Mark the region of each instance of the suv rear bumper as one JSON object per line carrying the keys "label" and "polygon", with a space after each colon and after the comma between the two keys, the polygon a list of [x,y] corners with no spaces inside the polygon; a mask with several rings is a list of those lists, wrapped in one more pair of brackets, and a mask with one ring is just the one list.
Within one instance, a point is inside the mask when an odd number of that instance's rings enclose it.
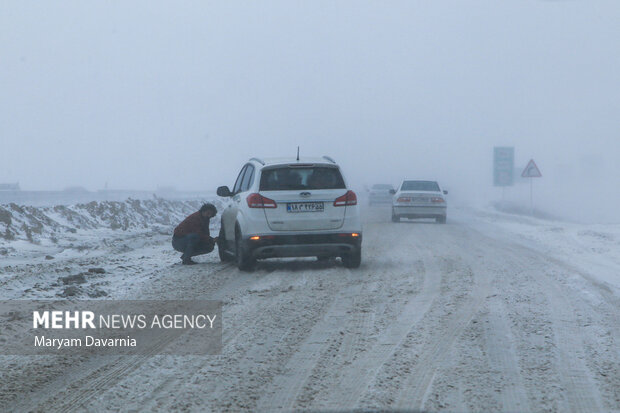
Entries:
{"label": "suv rear bumper", "polygon": [[310,234],[288,235],[272,235],[258,236],[260,239],[252,239],[253,237],[245,240],[247,248],[254,258],[260,259],[264,258],[287,257],[328,256],[341,256],[350,254],[356,252],[361,248],[362,238],[362,233],[355,233],[359,236],[352,236],[351,233],[333,233],[331,234]]}

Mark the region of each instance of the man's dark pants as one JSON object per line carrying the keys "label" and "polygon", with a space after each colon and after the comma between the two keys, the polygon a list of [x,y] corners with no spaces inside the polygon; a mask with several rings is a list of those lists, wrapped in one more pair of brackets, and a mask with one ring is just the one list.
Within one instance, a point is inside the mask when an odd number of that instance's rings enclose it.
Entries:
{"label": "man's dark pants", "polygon": [[172,245],[175,250],[183,253],[183,259],[189,259],[194,256],[205,254],[214,250],[214,243],[205,241],[200,238],[199,234],[193,233],[181,237],[173,236],[172,241]]}

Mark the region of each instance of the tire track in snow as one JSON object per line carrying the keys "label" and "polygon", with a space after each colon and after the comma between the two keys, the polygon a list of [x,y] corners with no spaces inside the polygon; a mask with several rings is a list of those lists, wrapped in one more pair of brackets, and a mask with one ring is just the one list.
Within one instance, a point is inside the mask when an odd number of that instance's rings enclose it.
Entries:
{"label": "tire track in snow", "polygon": [[[209,396],[202,398],[200,409],[226,410],[255,409],[258,396],[266,391],[265,386],[270,386],[271,380],[279,374],[318,319],[314,316],[324,314],[336,297],[333,292],[345,289],[357,279],[357,275],[342,277],[341,268],[330,264],[326,267],[315,262],[292,262],[288,261],[265,265],[273,279],[268,284],[276,281],[277,285],[272,285],[270,294],[267,289],[254,292],[265,292],[265,297],[254,298],[237,308],[238,303],[232,304],[234,312],[229,314],[224,336],[224,350],[217,360],[204,358],[194,362],[182,363],[184,381],[174,380],[179,376],[166,379],[167,384],[159,384],[157,394],[146,394],[146,400],[140,400],[139,406],[154,409],[174,409],[195,397],[201,382],[210,388]],[[296,278],[285,272],[287,267],[296,271],[301,270]],[[285,288],[292,282],[302,283],[292,290]],[[291,294],[304,294],[303,300]],[[321,268],[328,271],[315,272]],[[235,323],[242,319],[241,326]],[[308,317],[307,310],[313,315]]]}
{"label": "tire track in snow", "polygon": [[[226,320],[227,325],[223,332],[222,343],[222,354],[226,354],[232,344],[249,331],[253,330],[255,326],[263,316],[263,312],[278,312],[282,310],[283,302],[276,300],[262,300],[253,310],[250,314],[245,314],[243,320],[240,324],[232,324],[229,313]],[[155,410],[159,407],[155,404],[157,401],[157,397],[172,389],[177,384],[176,377],[167,376],[151,391],[140,401],[140,405],[147,410]],[[192,381],[196,375],[209,361],[203,359],[198,362],[195,360],[190,360],[184,363],[184,375],[189,377],[188,381]],[[219,299],[223,299],[228,295],[234,292],[234,288],[228,288],[217,292],[215,299],[219,296]],[[271,270],[266,273],[257,281],[261,280],[270,275],[275,271]],[[290,330],[287,329],[285,334]]]}
{"label": "tire track in snow", "polygon": [[331,336],[339,333],[347,316],[347,310],[353,306],[355,298],[362,290],[363,283],[357,283],[338,292],[332,303],[320,321],[314,325],[309,335],[297,349],[284,368],[285,372],[274,379],[271,384],[269,393],[265,394],[258,402],[257,407],[258,411],[269,411],[277,409],[292,410],[297,399],[312,370],[330,342]]}
{"label": "tire track in snow", "polygon": [[333,334],[329,340],[329,344],[321,354],[313,367],[296,399],[295,408],[306,408],[315,403],[315,398],[331,386],[327,384],[330,375],[340,371],[339,364],[342,360],[351,360],[355,355],[358,348],[364,345],[366,334],[372,326],[375,315],[368,307],[372,299],[369,295],[377,291],[378,282],[369,283],[365,280],[358,295],[354,297],[351,307],[346,313],[346,317],[339,329],[339,334]]}
{"label": "tire track in snow", "polygon": [[544,290],[550,305],[552,326],[554,334],[554,342],[557,349],[559,377],[565,389],[565,403],[561,410],[569,412],[582,412],[603,411],[601,403],[601,396],[597,387],[593,385],[593,381],[591,373],[584,363],[584,359],[587,357],[584,351],[583,334],[574,310],[574,303],[569,302],[564,293],[554,282],[545,282]]}
{"label": "tire track in snow", "polygon": [[478,279],[471,294],[465,300],[456,311],[456,314],[443,322],[443,334],[437,335],[430,344],[426,344],[423,351],[418,355],[415,365],[395,397],[394,407],[398,409],[424,409],[423,403],[431,385],[436,371],[441,365],[441,361],[444,355],[447,354],[458,338],[463,333],[474,317],[491,290],[490,283],[485,280]]}
{"label": "tire track in snow", "polygon": [[498,296],[494,296],[489,301],[489,310],[486,316],[488,324],[484,332],[484,345],[490,365],[499,373],[502,386],[502,391],[499,395],[502,408],[507,411],[532,411],[529,402],[514,345],[515,340],[508,321],[505,316],[506,310],[504,305]]}
{"label": "tire track in snow", "polygon": [[[555,358],[553,374],[556,375],[561,388],[556,395],[556,402],[562,411],[581,412],[606,411],[603,405],[603,399],[592,373],[585,360],[591,357],[586,348],[586,341],[591,340],[580,318],[586,318],[593,316],[607,318],[607,314],[599,313],[600,308],[593,308],[588,305],[583,306],[583,297],[576,296],[572,288],[564,285],[563,277],[557,275],[557,269],[562,273],[577,269],[523,246],[513,248],[510,258],[514,261],[514,267],[525,273],[528,280],[533,281],[534,294],[542,295],[547,303],[546,321],[550,324],[552,334],[551,341]],[[601,288],[601,284],[593,284],[594,290],[599,292],[606,306],[614,306],[614,299],[605,294],[606,290]],[[617,324],[612,323],[605,324],[610,326],[610,331],[617,331]],[[577,271],[589,284],[593,281],[586,275]]]}
{"label": "tire track in snow", "polygon": [[[439,268],[442,278],[440,295],[424,317],[420,321],[416,330],[412,330],[403,344],[391,361],[387,371],[383,374],[386,380],[394,381],[393,386],[385,395],[383,402],[396,409],[424,409],[424,403],[430,395],[433,382],[439,369],[450,362],[450,351],[483,305],[492,288],[492,283],[496,274],[488,269],[483,258],[489,249],[495,247],[495,241],[478,237],[470,233],[468,227],[447,225],[441,227],[441,231],[450,231],[451,238],[444,238],[442,232],[431,250],[433,254],[445,253],[436,257],[442,264]],[[428,330],[425,334],[418,330]],[[465,406],[456,406],[457,410]]]}
{"label": "tire track in snow", "polygon": [[344,406],[357,406],[361,397],[366,391],[368,387],[375,379],[377,372],[390,358],[396,349],[400,347],[403,341],[415,326],[429,310],[440,290],[440,283],[441,277],[436,275],[441,274],[433,260],[426,256],[424,260],[424,278],[422,290],[409,300],[401,309],[398,316],[390,325],[388,329],[382,332],[375,345],[354,362],[349,365],[340,372],[341,381],[333,387],[326,397],[328,402],[325,406],[329,409],[335,409]]}
{"label": "tire track in snow", "polygon": [[[593,311],[599,316],[606,317],[589,306],[580,304],[584,297],[573,295],[577,292],[565,285],[565,278],[555,275],[557,267],[564,270],[570,267],[535,250],[511,242],[504,258],[513,275],[504,274],[502,279],[509,279],[509,283],[500,288],[506,302],[495,311],[491,311],[491,321],[495,330],[488,335],[497,338],[501,334],[503,321],[493,319],[510,312],[518,337],[512,336],[511,352],[516,352],[520,369],[519,382],[529,386],[530,404],[544,401],[547,407],[536,404],[539,408],[546,408],[577,412],[604,411],[601,394],[585,361],[592,355],[587,353],[585,342],[587,334],[580,322],[577,311],[586,317]],[[593,285],[592,290],[600,292],[605,305],[613,305],[599,285]],[[518,383],[514,389],[513,402],[523,397]],[[494,350],[493,343],[489,343],[487,350],[491,357]],[[492,299],[491,305],[503,304],[498,300]],[[612,331],[618,324],[607,322]],[[526,313],[519,312],[519,308],[528,309]],[[546,353],[545,364],[540,358]],[[510,406],[510,400],[501,399]],[[524,308],[522,303],[531,303]],[[586,282],[592,281],[584,276]],[[503,363],[496,359],[494,363]]]}

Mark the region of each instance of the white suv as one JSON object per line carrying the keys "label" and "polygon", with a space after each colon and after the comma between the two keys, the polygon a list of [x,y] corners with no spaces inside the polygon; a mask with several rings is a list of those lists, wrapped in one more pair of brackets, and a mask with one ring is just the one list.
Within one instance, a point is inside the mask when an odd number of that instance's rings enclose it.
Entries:
{"label": "white suv", "polygon": [[326,157],[321,158],[275,159],[264,160],[252,157],[242,168],[232,190],[223,185],[217,189],[217,195],[229,198],[228,205],[221,214],[221,226],[218,245],[219,254],[222,261],[236,260],[240,270],[252,270],[257,259],[280,257],[294,257],[315,256],[321,259],[340,256],[345,267],[352,268],[360,267],[361,258],[362,228],[356,194],[348,188],[339,167],[332,158]]}

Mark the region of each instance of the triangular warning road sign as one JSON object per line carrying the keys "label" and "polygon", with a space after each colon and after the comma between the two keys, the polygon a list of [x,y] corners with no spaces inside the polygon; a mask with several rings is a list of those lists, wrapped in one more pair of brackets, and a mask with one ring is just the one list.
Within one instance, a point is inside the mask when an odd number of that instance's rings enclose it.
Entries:
{"label": "triangular warning road sign", "polygon": [[521,175],[523,177],[527,177],[531,178],[536,177],[542,177],[542,175],[540,171],[535,163],[533,159],[531,159],[523,171]]}

